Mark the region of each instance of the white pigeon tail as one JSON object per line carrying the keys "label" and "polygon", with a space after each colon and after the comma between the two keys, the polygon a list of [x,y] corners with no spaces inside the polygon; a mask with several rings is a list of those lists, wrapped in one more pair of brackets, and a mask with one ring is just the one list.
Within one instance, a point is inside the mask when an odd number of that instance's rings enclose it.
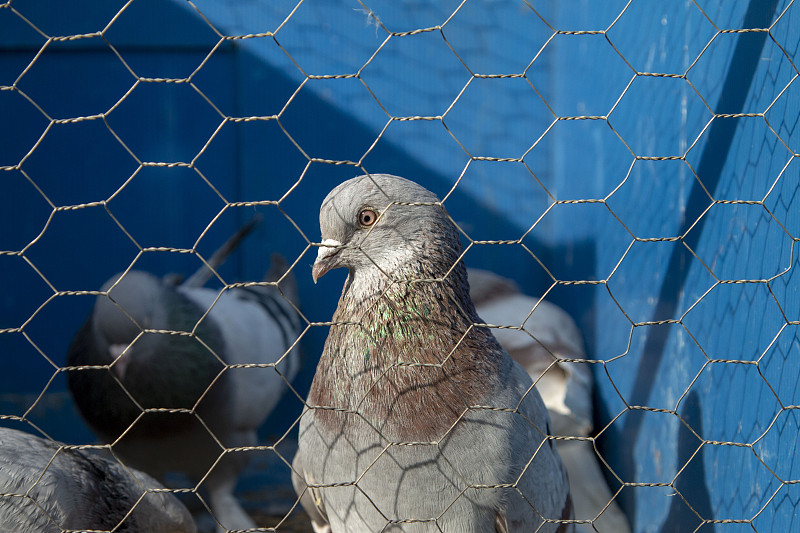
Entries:
{"label": "white pigeon tail", "polygon": [[295,486],[316,532],[349,533],[369,532],[572,533],[572,511],[567,475],[555,449],[548,414],[529,376],[499,345],[488,328],[482,326],[469,295],[458,232],[436,196],[419,185],[399,177],[375,174],[354,178],[336,187],[324,201],[319,215],[323,243],[311,273],[316,280],[332,268],[345,267],[349,272],[300,422],[299,448],[293,464]]}
{"label": "white pigeon tail", "polygon": [[[591,435],[593,415],[592,392],[593,378],[588,364],[562,362],[553,363],[559,359],[585,359],[585,349],[581,333],[574,321],[565,311],[552,303],[522,294],[513,281],[484,270],[468,269],[471,295],[479,315],[487,324],[512,327],[491,329],[496,338],[514,359],[523,366],[535,382],[553,423],[553,430],[556,435],[585,437]],[[576,520],[589,520],[596,518],[592,525],[580,524],[575,528],[582,533],[629,533],[630,529],[627,519],[616,503],[604,477],[598,459],[590,443],[583,441],[568,441],[558,440],[557,448],[568,472]]]}
{"label": "white pigeon tail", "polygon": [[144,473],[126,469],[114,461],[93,453],[65,447],[61,444],[8,428],[0,428],[0,532],[15,532],[59,533],[64,530],[80,530],[113,531],[123,533],[196,533],[195,525],[189,512],[174,495],[163,491],[163,487]]}
{"label": "white pigeon tail", "polygon": [[[218,291],[200,287],[175,286],[146,272],[132,271],[112,277],[101,290],[109,293],[98,297],[93,312],[75,338],[68,353],[68,366],[104,365],[99,369],[81,369],[68,372],[68,385],[79,410],[91,429],[105,442],[113,442],[115,452],[128,464],[162,479],[166,472],[181,472],[198,481],[206,476],[203,485],[208,491],[211,509],[220,530],[254,528],[255,524],[232,495],[239,474],[247,463],[246,453],[226,453],[218,463],[224,449],[256,445],[256,431],[276,405],[300,367],[299,349],[293,348],[302,329],[300,318],[292,304],[273,286],[247,286]],[[284,277],[285,293],[296,294],[291,276]],[[237,365],[262,365],[243,368]]]}

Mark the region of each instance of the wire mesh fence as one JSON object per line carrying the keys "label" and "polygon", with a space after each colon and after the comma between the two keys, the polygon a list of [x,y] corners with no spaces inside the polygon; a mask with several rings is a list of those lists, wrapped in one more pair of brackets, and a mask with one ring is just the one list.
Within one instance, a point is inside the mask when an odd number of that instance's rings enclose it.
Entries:
{"label": "wire mesh fence", "polygon": [[[586,531],[792,530],[796,523],[800,296],[796,279],[800,235],[798,109],[800,10],[795,0],[729,3],[694,1],[536,2],[196,2],[140,0],[49,5],[13,0],[0,4],[0,106],[4,118],[0,133],[0,291],[0,423],[67,444],[58,451],[98,450],[160,479],[190,508],[201,530],[252,525],[271,531],[311,531],[290,481],[299,420],[344,279],[334,273],[312,286],[309,272],[319,246],[318,206],[333,186],[356,175],[389,172],[417,181],[438,195],[461,235],[463,264],[512,278],[518,286],[475,270],[470,274],[477,311],[509,353],[523,363],[523,338],[546,357],[526,368],[544,397],[555,427],[546,440],[558,443],[572,477],[609,493],[570,516],[549,516],[541,531],[571,524]],[[107,344],[111,359],[69,360],[87,315],[110,303],[104,314],[134,334]],[[136,350],[157,353],[162,342],[174,353],[202,353],[185,396],[151,396],[153,390],[176,390],[168,362],[154,361],[140,380],[126,359]],[[136,314],[151,285],[193,310],[184,316]],[[224,263],[213,254],[256,213],[263,219]],[[549,337],[550,304],[561,305],[580,331]],[[151,451],[158,434],[185,427],[172,456]],[[428,516],[396,517],[379,508],[390,527],[441,526]],[[118,402],[128,413],[112,429],[95,406]],[[97,529],[92,524],[58,524],[56,529]],[[0,490],[4,502],[20,500],[19,492]],[[144,271],[154,279],[128,287]],[[600,477],[583,478],[591,463]]]}

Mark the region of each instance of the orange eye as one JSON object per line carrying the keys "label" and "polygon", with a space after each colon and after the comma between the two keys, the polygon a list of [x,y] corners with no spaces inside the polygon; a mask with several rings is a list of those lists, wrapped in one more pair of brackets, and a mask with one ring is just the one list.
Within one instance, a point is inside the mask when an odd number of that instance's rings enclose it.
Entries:
{"label": "orange eye", "polygon": [[374,210],[368,209],[364,209],[359,213],[358,220],[359,224],[364,227],[368,227],[374,224],[377,219],[377,215]]}

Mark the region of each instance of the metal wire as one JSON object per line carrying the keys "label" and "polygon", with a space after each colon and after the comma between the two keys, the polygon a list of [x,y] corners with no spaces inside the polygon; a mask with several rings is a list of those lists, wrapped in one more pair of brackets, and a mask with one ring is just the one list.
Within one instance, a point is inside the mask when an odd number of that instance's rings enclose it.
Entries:
{"label": "metal wire", "polygon": [[[597,449],[596,443],[622,416],[643,411],[674,417],[696,435],[699,450],[714,447],[740,447],[750,452],[776,478],[777,487],[754,516],[743,519],[721,519],[705,516],[693,508],[676,486],[676,481],[686,465],[682,465],[673,479],[667,482],[636,482],[628,480],[598,453],[599,458],[625,491],[668,486],[699,518],[698,530],[707,525],[729,523],[749,524],[755,531],[766,531],[757,528],[756,520],[775,498],[800,480],[783,478],[761,455],[758,445],[788,411],[797,410],[800,406],[784,403],[762,370],[762,362],[778,336],[770,337],[768,346],[762,346],[760,355],[752,359],[726,358],[707,350],[702,339],[696,335],[696,328],[687,325],[687,316],[715,289],[729,285],[751,285],[764,287],[772,301],[780,308],[781,304],[772,292],[773,282],[791,277],[800,235],[792,235],[780,216],[773,212],[767,200],[781,179],[788,179],[787,167],[800,156],[785,135],[782,125],[769,114],[800,75],[794,58],[788,51],[795,43],[780,42],[783,37],[772,31],[795,3],[790,1],[767,28],[720,28],[701,2],[694,0],[693,9],[713,26],[714,34],[683,72],[641,72],[631,63],[616,43],[613,29],[632,7],[634,0],[629,1],[608,27],[589,30],[560,29],[551,23],[536,3],[523,2],[549,29],[550,36],[522,71],[514,73],[476,73],[462,56],[459,45],[448,39],[448,30],[458,23],[457,16],[469,2],[464,1],[438,25],[404,31],[391,31],[370,8],[367,1],[357,0],[384,40],[358,69],[349,73],[309,74],[293,56],[292,48],[282,45],[282,35],[299,14],[300,1],[278,26],[256,33],[228,35],[203,14],[202,8],[188,2],[218,38],[218,42],[194,70],[186,77],[148,77],[140,75],[106,35],[134,1],[129,1],[98,31],[72,35],[50,35],[25,17],[13,0],[0,5],[0,14],[15,17],[46,41],[12,84],[0,87],[0,91],[14,93],[32,105],[48,124],[38,141],[14,164],[0,167],[0,171],[17,171],[35,188],[51,209],[50,217],[39,234],[19,250],[0,250],[0,256],[16,256],[25,262],[44,282],[52,294],[19,326],[0,329],[0,335],[22,334],[42,356],[48,360],[56,372],[79,371],[83,369],[62,367],[50,356],[41,351],[28,335],[29,325],[48,303],[56,298],[79,295],[92,297],[105,294],[98,291],[62,291],[37,266],[28,252],[50,228],[55,213],[102,206],[138,251],[136,258],[154,251],[197,256],[207,266],[207,259],[199,250],[198,245],[211,230],[219,215],[206,226],[193,246],[188,248],[143,246],[116,217],[109,203],[131,182],[130,178],[110,196],[102,200],[70,205],[58,205],[48,197],[43,186],[26,169],[26,162],[39,148],[54,125],[94,121],[102,124],[119,144],[137,163],[131,178],[146,167],[185,168],[194,172],[225,204],[220,214],[227,209],[243,206],[271,205],[277,208],[298,233],[298,240],[304,240],[305,252],[320,245],[304,235],[290,213],[283,209],[284,200],[294,192],[295,184],[281,200],[249,199],[245,201],[234,201],[218,190],[196,165],[226,124],[258,121],[275,123],[308,163],[298,180],[299,184],[312,164],[352,166],[354,172],[368,173],[365,161],[390,126],[398,122],[436,122],[464,152],[467,162],[451,191],[457,188],[471,166],[480,162],[522,164],[532,179],[540,184],[548,200],[548,208],[518,239],[473,239],[460,227],[470,246],[517,246],[526,251],[542,268],[549,278],[549,292],[561,286],[592,285],[604,290],[630,324],[630,337],[643,328],[671,326],[682,328],[705,359],[700,370],[683,391],[677,403],[671,409],[629,403],[608,367],[627,354],[631,347],[621,354],[596,353],[592,358],[560,358],[555,362],[594,365],[598,379],[605,379],[616,392],[624,408],[590,437],[549,435],[548,439],[585,440]],[[646,236],[626,224],[625,216],[619,214],[611,198],[631,179],[630,171],[609,194],[596,198],[562,199],[548,189],[531,168],[527,156],[543,142],[553,127],[561,122],[596,121],[602,123],[619,141],[629,153],[631,169],[641,162],[680,162],[701,186],[709,199],[708,206],[684,232],[678,235]],[[108,116],[140,86],[146,84],[180,84],[188,86],[213,109],[220,123],[196,154],[187,161],[148,161],[140,159],[109,122]],[[130,88],[106,111],[90,115],[59,118],[51,116],[39,102],[21,88],[20,82],[53,43],[101,39],[130,75]],[[385,115],[385,124],[372,145],[357,159],[334,159],[315,157],[284,126],[284,117],[290,107],[295,106],[302,90],[311,80],[358,80]],[[401,116],[392,113],[364,74],[365,69],[382,58],[381,51],[397,41],[423,34],[437,36],[465,69],[466,83],[442,114]],[[789,82],[766,107],[753,112],[729,113],[718,112],[697,87],[694,75],[703,56],[708,53],[714,41],[727,34],[762,33],[779,48],[794,70]],[[233,116],[224,112],[195,82],[196,77],[223,45],[247,40],[272,41],[301,73],[303,80],[278,113],[266,115]],[[549,124],[542,135],[515,157],[495,157],[477,152],[459,139],[459,135],[450,125],[452,113],[472,83],[482,79],[495,80],[524,80],[539,97],[549,113]],[[540,56],[557,39],[577,39],[587,35],[601,36],[629,70],[625,86],[611,107],[604,114],[564,115],[557,113],[530,74]],[[626,234],[627,247],[614,268],[600,279],[584,280],[562,279],[526,245],[526,237],[536,230],[547,213],[565,204],[601,204]],[[716,197],[713,188],[705,186],[691,155],[693,149],[717,121],[744,119],[761,122],[787,152],[783,169],[764,196],[738,198]],[[772,417],[767,427],[747,442],[710,439],[694,431],[681,414],[681,402],[706,369],[725,365],[753,367],[780,404],[780,408]],[[687,308],[672,318],[645,320],[626,311],[627,303],[618,299],[612,286],[620,268],[635,246],[644,243],[663,243],[685,248],[693,260],[704,266],[713,281],[709,289]],[[770,222],[779,225],[791,243],[791,261],[778,272],[741,279],[729,279],[722,275],[694,249],[696,242],[687,237],[716,207],[732,205],[760,209]],[[645,78],[672,80],[685,85],[708,112],[708,119],[680,150],[670,154],[641,153],[617,127],[615,111],[637,81]],[[0,415],[0,419],[32,423],[28,416],[43,400],[44,390],[21,415]],[[783,319],[779,333],[788,327],[800,325],[798,317],[786,315],[781,308]],[[431,518],[409,518],[405,520],[387,520],[387,525],[431,521]],[[391,442],[386,446],[422,446],[436,444],[424,442]],[[331,326],[332,322],[315,322],[304,316],[306,328]],[[195,332],[143,330],[142,332],[194,336]],[[262,447],[278,454],[288,467],[292,457],[283,458],[275,447]],[[523,329],[518,325],[491,324],[495,328]],[[269,527],[258,531],[285,531],[279,527]],[[226,289],[249,285],[226,283]],[[231,368],[259,367],[264,365],[235,365]],[[88,450],[96,445],[68,446]],[[578,523],[591,524],[595,520],[579,520]],[[169,410],[193,413],[194,410]],[[214,270],[214,275],[222,281],[220,274]],[[235,448],[226,451],[233,452],[245,449]],[[142,409],[143,413],[158,410]],[[745,493],[750,487],[740,487]],[[298,264],[299,256],[291,266]]]}

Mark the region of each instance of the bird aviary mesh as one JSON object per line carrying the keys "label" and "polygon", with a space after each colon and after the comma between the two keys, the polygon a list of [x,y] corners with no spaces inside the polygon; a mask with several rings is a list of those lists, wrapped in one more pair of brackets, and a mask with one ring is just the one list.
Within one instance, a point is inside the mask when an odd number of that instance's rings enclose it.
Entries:
{"label": "bird aviary mesh", "polygon": [[[800,323],[798,242],[800,238],[800,79],[800,5],[796,0],[560,1],[206,1],[155,0],[51,2],[12,0],[0,4],[0,396],[1,423],[74,445],[96,443],[76,413],[65,387],[67,347],[109,276],[130,268],[164,274],[193,272],[256,210],[265,219],[213,278],[218,287],[262,279],[271,252],[283,253],[299,281],[306,365],[282,403],[261,429],[261,443],[237,493],[260,527],[282,531],[308,531],[288,484],[293,432],[343,279],[331,274],[314,287],[308,282],[318,239],[318,205],[332,186],[359,173],[386,172],[412,178],[437,193],[465,236],[465,263],[512,277],[525,291],[565,307],[581,327],[595,381],[595,429],[586,440],[603,464],[612,493],[635,531],[790,531],[798,528]],[[187,484],[186,503],[198,517],[209,514],[195,485]]]}

